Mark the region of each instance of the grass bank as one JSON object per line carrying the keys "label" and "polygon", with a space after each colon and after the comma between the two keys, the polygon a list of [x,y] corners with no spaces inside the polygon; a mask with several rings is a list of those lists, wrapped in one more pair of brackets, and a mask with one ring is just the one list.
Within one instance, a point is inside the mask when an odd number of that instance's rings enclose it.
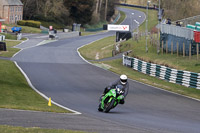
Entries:
{"label": "grass bank", "polygon": [[171,83],[164,80],[159,79],[154,77],[149,76],[134,70],[130,68],[126,67],[122,65],[122,59],[116,59],[118,60],[107,61],[99,62],[95,62],[102,65],[99,66],[105,66],[103,65],[109,66],[108,69],[109,70],[118,74],[126,74],[129,78],[146,84],[150,85],[167,90],[173,92],[183,95],[198,99],[200,99],[200,90],[198,90],[193,88],[189,88],[176,84]]}
{"label": "grass bank", "polygon": [[108,37],[102,40],[97,41],[89,45],[84,46],[84,47],[79,50],[81,54],[85,59],[90,60],[95,60],[104,58],[109,57],[113,56],[112,55],[112,51],[115,41],[115,37]]}
{"label": "grass bank", "polygon": [[[31,110],[48,112],[69,113],[71,112],[61,108],[54,105],[53,104],[50,108],[48,105],[48,101],[43,98],[34,91],[28,84],[26,80],[22,74],[12,61],[2,60],[0,60],[0,87],[0,108],[9,108],[16,109]],[[19,51],[19,49],[12,47],[20,43],[22,42],[20,41],[5,41],[7,46],[7,51],[1,51],[0,54],[1,57],[12,57],[15,53]]]}
{"label": "grass bank", "polygon": [[70,112],[66,110],[61,108],[54,105],[53,104],[50,108],[48,105],[48,101],[43,98],[34,91],[28,84],[21,72],[18,70],[13,62],[4,60],[0,60],[0,85],[1,83],[0,92],[0,108],[16,109],[29,110],[41,111],[48,112],[55,112],[64,113],[68,113]]}
{"label": "grass bank", "polygon": [[[158,11],[154,10],[148,10],[148,31],[152,31],[150,30],[158,24],[158,22],[157,15]],[[146,9],[137,8],[131,7],[126,7],[122,6],[120,7],[131,9],[140,11],[145,13],[146,15]],[[139,30],[141,32],[145,32],[146,25],[146,21],[145,21],[140,25]]]}
{"label": "grass bank", "polygon": [[116,24],[120,24],[125,20],[126,16],[126,14],[124,12],[120,11],[120,17],[118,21],[117,20]]}
{"label": "grass bank", "polygon": [[20,26],[18,27],[22,27],[22,33],[41,33],[42,30],[39,28],[30,27],[26,26]]}
{"label": "grass bank", "polygon": [[[134,71],[133,69],[126,67],[122,65],[122,59],[118,59],[116,60],[107,61],[99,62],[92,62],[95,63],[97,65],[103,67],[101,68],[106,68],[109,70],[114,72],[118,74],[124,74],[128,75],[129,78],[141,82],[157,87],[174,92],[187,96],[195,98],[200,99],[200,90],[189,88],[176,84],[170,83],[160,79],[146,75],[137,71]],[[96,42],[79,49],[79,51],[83,57],[87,57],[87,59],[93,59],[95,52],[93,53],[90,51],[95,51],[97,50],[107,46],[104,46],[104,41],[110,38],[104,38],[106,39],[99,40],[98,43]],[[142,52],[141,55],[145,56],[151,60],[149,61],[155,61],[150,56],[154,57],[153,53],[151,56],[149,53],[146,53]],[[167,59],[171,58],[171,60],[175,60],[179,61],[181,59],[177,59],[173,57],[167,55],[163,55],[165,59]],[[138,47],[139,50],[141,47],[139,44],[135,46],[130,46],[133,47]],[[98,48],[94,46],[96,45],[94,44],[98,45]],[[105,50],[105,51],[109,51],[109,48]],[[97,53],[99,52],[100,55],[100,50]],[[140,53],[140,52],[136,50],[136,51]],[[106,45],[109,46],[110,44]],[[91,49],[94,48],[95,50]],[[103,53],[103,52],[101,53],[102,55]],[[162,61],[165,62],[165,60]],[[185,61],[180,61],[183,62]]]}
{"label": "grass bank", "polygon": [[7,51],[0,51],[0,56],[3,57],[12,57],[15,53],[19,51],[19,49],[15,48],[12,47],[15,46],[22,42],[23,41],[16,41],[18,40],[13,41],[9,40],[11,41],[5,41],[6,43]]}
{"label": "grass bank", "polygon": [[2,125],[2,127],[0,124],[0,132],[3,133],[84,133],[86,132],[76,131],[69,130],[65,130],[59,129],[61,130],[55,129],[43,129],[35,127],[31,128],[16,127],[10,126],[6,126]]}
{"label": "grass bank", "polygon": [[[159,55],[157,54],[156,47],[155,47],[151,45],[150,44],[148,40],[148,45],[149,51],[147,54],[145,51],[146,45],[146,41],[144,37],[138,42],[134,41],[131,39],[121,44],[122,45],[120,49],[123,51],[132,50],[132,52],[131,56],[139,58],[149,62],[153,62],[159,64],[182,70],[186,70],[196,72],[200,72],[199,68],[200,64],[198,60],[197,61],[195,57],[194,56],[192,60],[189,60],[188,57],[176,57],[176,55],[167,54]],[[120,74],[124,73],[128,75],[129,78],[154,86],[167,90],[174,92],[191,97],[195,98],[200,99],[200,90],[185,87],[177,84],[173,84],[157,78],[153,77],[151,77],[142,73],[135,71],[122,65],[122,59],[118,59],[118,60],[107,61],[101,62],[94,62],[99,65],[97,66],[103,66],[101,67],[106,68],[116,73]],[[114,37],[111,38],[106,38],[98,41],[86,46],[79,49],[81,55],[87,59],[94,59],[95,55],[103,55],[98,57],[104,58],[110,56],[111,56],[111,51],[112,51],[109,46],[113,44]],[[157,20],[150,22],[151,20],[149,22],[149,30],[154,27],[157,21]],[[140,30],[144,30],[145,24],[141,25]],[[154,19],[157,19],[157,17],[155,17],[156,12],[152,11],[153,14],[154,12]],[[108,51],[104,54],[108,56],[103,56],[105,51]]]}
{"label": "grass bank", "polygon": [[[121,24],[124,20],[126,18],[126,14],[124,12],[120,11],[120,17],[118,21],[117,20],[116,24]],[[106,32],[107,31],[103,31],[91,32],[85,32],[82,28],[81,31],[81,35],[83,36],[95,34],[102,32]],[[105,22],[104,23],[96,24],[98,25],[89,26],[91,29],[100,28],[104,27],[103,26],[103,24],[107,24]]]}
{"label": "grass bank", "polygon": [[42,30],[40,28],[36,28],[27,26],[23,26],[15,24],[4,24],[7,26],[7,30],[11,32],[12,31],[11,28],[15,26],[16,27],[22,27],[22,31],[20,32],[25,33],[41,33]]}
{"label": "grass bank", "polygon": [[[176,56],[176,54],[172,55],[170,53],[168,54],[157,54],[157,50],[156,46],[151,46],[149,40],[148,41],[148,53],[144,52],[146,51],[146,41],[145,37],[142,37],[138,42],[130,40],[123,43],[122,44],[121,51],[123,51],[132,50],[132,54],[130,56],[139,58],[148,62],[152,62],[158,64],[167,66],[173,68],[177,69],[182,70],[190,71],[200,73],[200,69],[199,68],[200,64],[198,60],[196,60],[196,55],[192,56],[192,59],[190,60],[189,61],[189,57]],[[153,10],[149,10],[148,31],[149,31],[156,26],[158,22],[157,17],[157,11]],[[145,32],[145,23],[146,25],[145,21],[139,28],[140,32]],[[125,8],[127,8],[141,11],[145,13],[146,13],[146,10],[144,9],[128,7]]]}
{"label": "grass bank", "polygon": [[[196,54],[195,56],[194,54],[190,60],[189,57],[185,56],[186,57],[180,56],[182,55],[178,56],[175,54],[171,55],[171,53],[165,54],[159,53],[161,54],[157,54],[157,48],[154,46],[150,45],[149,41],[148,44],[148,53],[144,52],[146,51],[146,47],[145,43],[146,43],[145,37],[142,37],[139,41],[138,43],[134,41],[130,40],[121,44],[124,46],[128,45],[132,45],[131,46],[132,53],[128,56],[136,57],[142,60],[149,62],[166,66],[180,70],[190,71],[193,72],[200,73],[200,60],[197,60]],[[122,47],[122,51],[126,51],[127,49],[127,47]]]}

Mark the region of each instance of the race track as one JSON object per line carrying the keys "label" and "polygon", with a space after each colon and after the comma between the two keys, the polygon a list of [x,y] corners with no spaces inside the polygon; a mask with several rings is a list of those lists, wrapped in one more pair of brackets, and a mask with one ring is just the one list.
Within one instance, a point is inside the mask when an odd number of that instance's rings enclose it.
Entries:
{"label": "race track", "polygon": [[[56,102],[64,106],[82,113],[83,114],[74,116],[78,124],[74,124],[73,129],[101,132],[126,132],[130,133],[135,132],[170,133],[196,133],[200,132],[200,102],[174,94],[146,85],[130,80],[130,88],[125,105],[119,105],[108,114],[102,113],[97,111],[98,101],[99,97],[102,93],[104,88],[111,82],[117,79],[118,75],[87,63],[78,54],[77,49],[82,46],[92,42],[115,34],[114,32],[101,33],[101,34],[77,37],[58,41],[35,47],[27,48],[23,50],[11,59],[19,65],[29,78],[35,88],[47,96],[52,98]],[[127,9],[122,9],[127,15],[127,17],[123,24],[129,24],[133,17],[140,23],[144,22],[145,17],[144,13],[138,11]],[[61,128],[68,128],[67,121],[74,121],[69,118],[64,119],[67,115],[60,118],[60,126],[58,122],[55,122],[59,125],[54,125],[55,128],[60,128],[62,121],[67,123],[65,127],[64,124]],[[34,118],[29,120],[29,125],[22,123],[18,125],[36,126]],[[45,126],[42,120],[37,122],[38,126],[49,128],[48,121]],[[133,30],[137,27],[136,23],[133,23]],[[43,117],[41,115],[38,119]],[[130,14],[134,12],[134,15]]]}

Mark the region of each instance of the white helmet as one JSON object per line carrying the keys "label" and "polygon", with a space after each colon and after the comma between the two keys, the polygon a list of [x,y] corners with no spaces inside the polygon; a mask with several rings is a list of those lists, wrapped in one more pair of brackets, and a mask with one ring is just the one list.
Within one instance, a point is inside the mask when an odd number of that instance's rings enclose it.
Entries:
{"label": "white helmet", "polygon": [[125,85],[127,82],[127,76],[123,74],[123,75],[120,76],[120,80],[121,84]]}

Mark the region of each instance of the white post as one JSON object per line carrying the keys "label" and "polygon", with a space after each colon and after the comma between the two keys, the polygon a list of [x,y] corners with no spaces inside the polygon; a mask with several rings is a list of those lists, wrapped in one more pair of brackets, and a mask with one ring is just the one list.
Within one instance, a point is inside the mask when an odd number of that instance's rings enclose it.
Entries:
{"label": "white post", "polygon": [[146,15],[146,54],[148,51],[147,43],[147,39],[148,35],[147,37],[148,31],[148,9],[150,1],[147,2]]}

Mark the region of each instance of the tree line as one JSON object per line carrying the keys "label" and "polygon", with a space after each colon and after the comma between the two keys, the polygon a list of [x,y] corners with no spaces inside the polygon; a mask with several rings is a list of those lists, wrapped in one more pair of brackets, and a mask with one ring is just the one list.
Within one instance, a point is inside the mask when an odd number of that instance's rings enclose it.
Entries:
{"label": "tree line", "polygon": [[[169,18],[174,21],[190,17],[195,16],[200,14],[200,9],[199,11],[200,4],[200,0],[160,0],[162,10],[163,8],[164,10],[164,16],[165,18]],[[129,4],[140,5],[146,6],[148,0],[120,0],[121,3],[125,3]],[[158,7],[159,0],[149,0],[151,1],[150,6],[157,5]]]}
{"label": "tree line", "polygon": [[178,20],[190,17],[195,16],[200,14],[199,5],[200,7],[200,1],[198,0],[166,0],[168,1],[164,0],[161,0],[162,9],[163,7],[165,11],[165,17],[168,18],[172,19],[173,20]]}
{"label": "tree line", "polygon": [[109,21],[115,12],[115,2],[118,2],[118,0],[21,0],[24,5],[24,18],[25,20],[29,20],[31,19],[44,21],[60,23],[67,25],[71,25],[73,23],[79,23],[83,25],[84,24],[90,23],[92,24],[96,23],[100,21]]}

